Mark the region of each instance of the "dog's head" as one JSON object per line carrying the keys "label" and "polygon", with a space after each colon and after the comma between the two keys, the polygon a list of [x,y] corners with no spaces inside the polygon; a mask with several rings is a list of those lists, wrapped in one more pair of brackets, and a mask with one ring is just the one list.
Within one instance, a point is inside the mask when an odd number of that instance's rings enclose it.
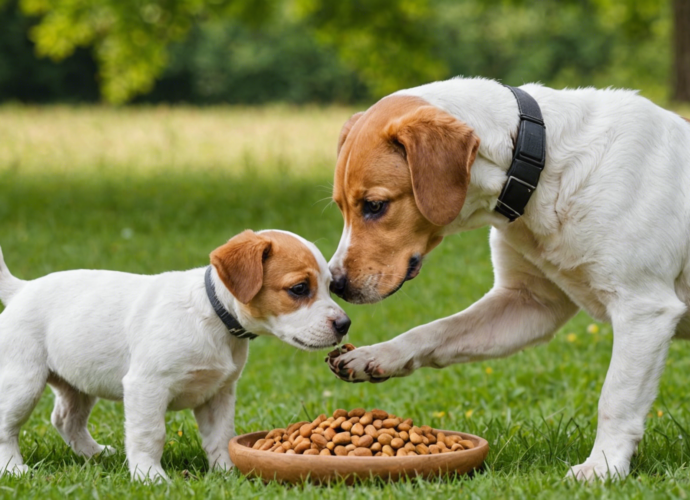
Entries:
{"label": "dog's head", "polygon": [[236,300],[238,319],[247,330],[259,334],[271,334],[296,347],[306,350],[314,350],[333,346],[339,343],[347,333],[350,323],[348,316],[332,299],[329,292],[331,277],[326,261],[315,245],[291,233],[273,230],[256,232],[248,230],[236,236],[211,253],[211,262],[223,284]]}
{"label": "dog's head", "polygon": [[399,289],[405,281],[414,278],[419,272],[424,256],[442,241],[442,229],[457,217],[463,205],[470,179],[470,168],[474,161],[480,142],[470,127],[418,97],[393,95],[383,99],[365,112],[354,115],[344,126],[340,134],[333,197],[343,214],[345,225],[339,246],[329,265],[333,276],[332,291],[348,301],[356,303],[372,303],[387,297]]}

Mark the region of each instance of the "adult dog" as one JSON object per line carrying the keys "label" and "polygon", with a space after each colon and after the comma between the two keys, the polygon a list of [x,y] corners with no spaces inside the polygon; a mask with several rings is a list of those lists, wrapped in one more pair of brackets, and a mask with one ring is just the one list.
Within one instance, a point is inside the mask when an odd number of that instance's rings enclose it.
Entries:
{"label": "adult dog", "polygon": [[656,395],[671,338],[690,335],[690,126],[678,116],[629,91],[584,89],[559,91],[533,84],[521,86],[540,106],[545,126],[545,166],[522,215],[513,222],[496,210],[511,165],[521,117],[514,91],[494,81],[483,79],[452,79],[398,92],[353,117],[344,125],[339,139],[333,198],[343,213],[345,225],[340,245],[330,263],[333,291],[352,303],[373,303],[389,296],[419,272],[423,257],[447,235],[488,225],[492,226],[490,240],[495,277],[494,287],[481,299],[462,312],[413,329],[389,341],[348,352],[331,363],[334,373],[348,381],[378,381],[408,375],[420,367],[444,367],[452,364],[501,357],[547,340],[581,308],[600,321],[611,321],[614,331],[613,354],[599,404],[597,437],[590,457],[568,473],[580,479],[627,476],[632,455],[643,435],[645,418]]}

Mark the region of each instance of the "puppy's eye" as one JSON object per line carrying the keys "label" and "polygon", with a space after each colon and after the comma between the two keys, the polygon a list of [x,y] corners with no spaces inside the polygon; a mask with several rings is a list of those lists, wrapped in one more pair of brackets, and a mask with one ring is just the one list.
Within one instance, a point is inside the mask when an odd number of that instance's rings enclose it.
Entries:
{"label": "puppy's eye", "polygon": [[387,206],[389,202],[383,201],[379,201],[365,200],[363,206],[363,213],[365,217],[370,218],[375,218],[380,217],[384,213]]}
{"label": "puppy's eye", "polygon": [[303,297],[309,295],[309,287],[306,282],[302,282],[289,288],[288,291],[290,294],[296,297]]}

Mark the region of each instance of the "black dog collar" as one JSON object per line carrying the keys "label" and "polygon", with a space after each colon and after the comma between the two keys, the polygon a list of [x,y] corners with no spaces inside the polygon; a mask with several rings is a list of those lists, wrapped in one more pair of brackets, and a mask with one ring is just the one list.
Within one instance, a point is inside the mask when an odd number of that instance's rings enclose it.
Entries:
{"label": "black dog collar", "polygon": [[545,149],[546,145],[545,128],[540,108],[535,99],[524,91],[518,88],[506,86],[514,95],[517,101],[520,115],[519,129],[511,165],[507,173],[508,179],[503,188],[498,200],[495,210],[502,214],[512,222],[522,215],[526,205],[537,186],[540,176],[545,164]]}
{"label": "black dog collar", "polygon": [[257,335],[247,331],[223,306],[218,299],[215,292],[215,288],[211,279],[212,267],[210,264],[205,271],[205,286],[208,298],[215,312],[227,328],[230,334],[241,339],[253,339],[257,337]]}

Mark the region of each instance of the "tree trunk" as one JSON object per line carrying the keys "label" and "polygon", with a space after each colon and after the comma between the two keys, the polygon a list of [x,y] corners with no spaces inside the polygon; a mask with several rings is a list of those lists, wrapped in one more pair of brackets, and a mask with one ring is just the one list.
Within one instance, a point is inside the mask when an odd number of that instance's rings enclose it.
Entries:
{"label": "tree trunk", "polygon": [[681,102],[690,102],[690,0],[673,0],[674,34],[674,83],[673,96],[674,100]]}

